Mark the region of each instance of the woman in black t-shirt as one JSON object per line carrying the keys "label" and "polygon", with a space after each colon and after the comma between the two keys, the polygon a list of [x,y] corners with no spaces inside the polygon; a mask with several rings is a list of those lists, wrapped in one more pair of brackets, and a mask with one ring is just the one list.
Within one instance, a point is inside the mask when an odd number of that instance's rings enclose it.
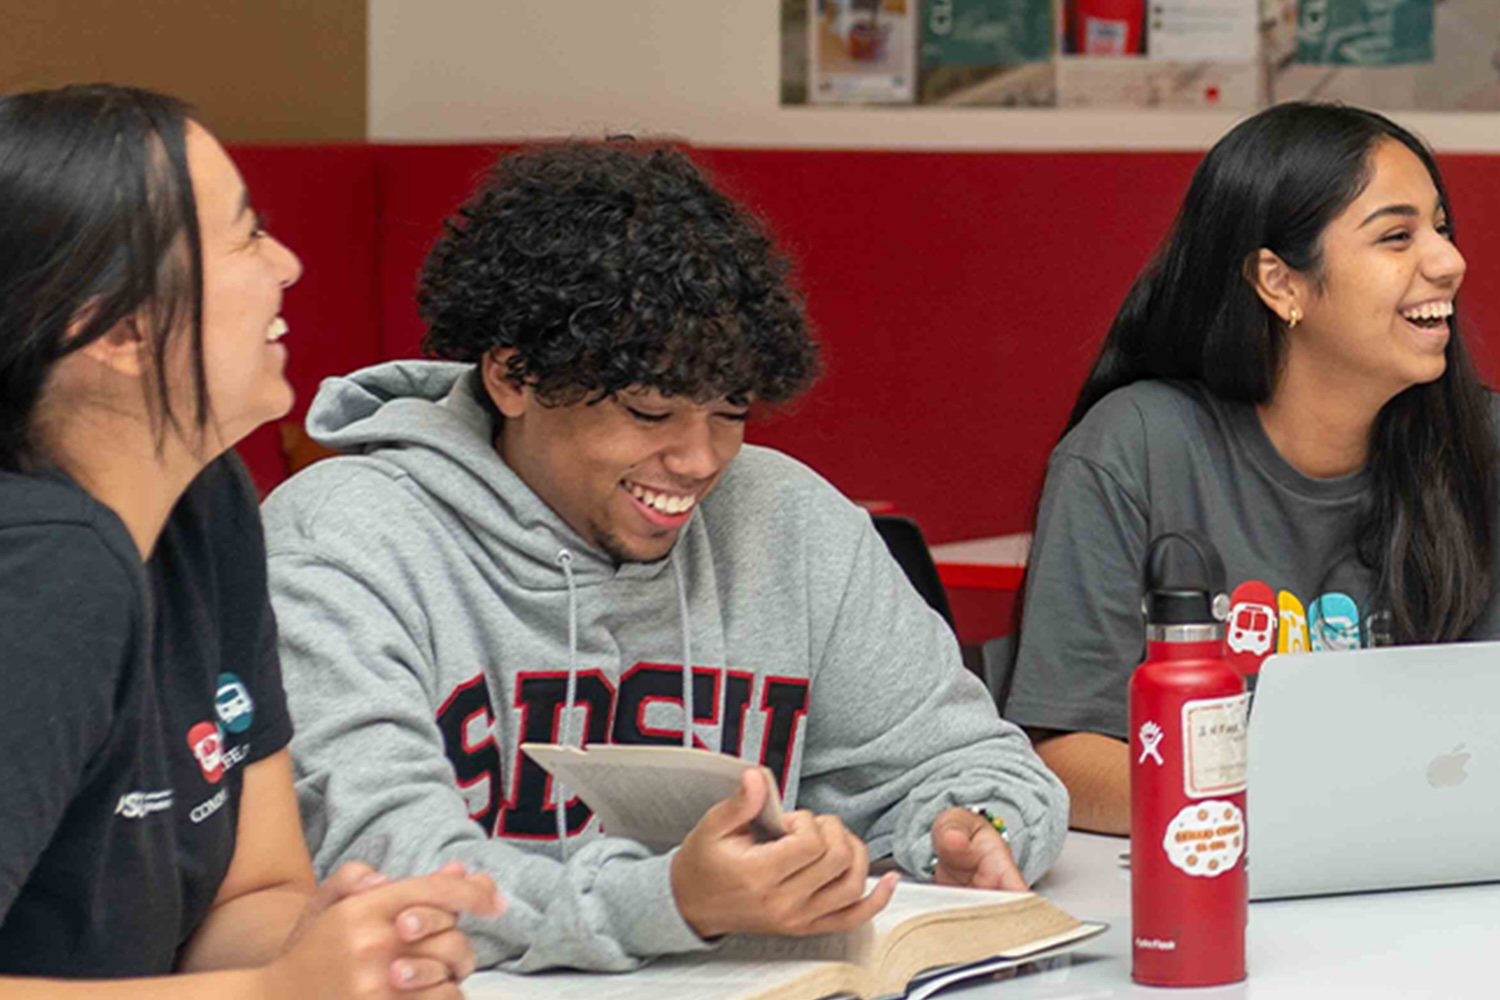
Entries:
{"label": "woman in black t-shirt", "polygon": [[502,905],[489,878],[453,869],[393,883],[366,865],[347,865],[318,889],[301,833],[287,747],[291,732],[281,687],[256,497],[230,448],[259,424],[289,412],[280,299],[302,270],[296,257],[263,229],[228,154],[174,99],[134,89],[93,85],[0,98],[0,581],[0,997],[248,997],[459,996],[457,985],[475,961],[456,914],[498,915]]}

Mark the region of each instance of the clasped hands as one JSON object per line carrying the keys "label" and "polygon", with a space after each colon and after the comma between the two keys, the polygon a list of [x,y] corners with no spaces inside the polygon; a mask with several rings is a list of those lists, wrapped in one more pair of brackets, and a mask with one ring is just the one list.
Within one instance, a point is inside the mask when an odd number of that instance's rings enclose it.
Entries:
{"label": "clasped hands", "polygon": [[[898,879],[897,873],[886,873],[869,893],[864,892],[870,864],[865,843],[846,829],[839,817],[799,810],[785,816],[786,835],[771,842],[759,843],[751,827],[769,792],[764,775],[759,770],[747,769],[735,794],[709,810],[686,838],[672,860],[671,882],[677,907],[687,924],[703,939],[732,933],[802,936],[845,931],[865,923],[888,904]],[[962,808],[948,808],[933,821],[931,835],[937,862],[933,880],[939,884],[1022,891],[1027,887],[1002,836],[985,818]]]}
{"label": "clasped hands", "polygon": [[505,901],[488,875],[468,872],[461,862],[450,863],[430,875],[394,880],[357,861],[341,866],[319,888],[286,941],[281,956],[264,969],[264,996],[325,999],[401,996],[428,998],[461,998],[457,984],[474,971],[476,959],[467,937],[457,926],[459,913],[498,918],[505,911]]}

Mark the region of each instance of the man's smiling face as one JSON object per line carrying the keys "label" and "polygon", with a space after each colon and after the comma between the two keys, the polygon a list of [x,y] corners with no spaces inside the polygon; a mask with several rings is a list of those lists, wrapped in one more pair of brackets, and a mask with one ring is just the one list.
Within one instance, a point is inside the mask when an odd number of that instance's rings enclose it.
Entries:
{"label": "man's smiling face", "polygon": [[712,490],[743,444],[748,404],[724,399],[700,403],[642,388],[630,389],[601,400],[549,406],[537,399],[528,388],[503,382],[503,365],[486,373],[491,396],[506,420],[496,446],[507,465],[585,541],[621,562],[653,561],[666,557],[696,506]]}

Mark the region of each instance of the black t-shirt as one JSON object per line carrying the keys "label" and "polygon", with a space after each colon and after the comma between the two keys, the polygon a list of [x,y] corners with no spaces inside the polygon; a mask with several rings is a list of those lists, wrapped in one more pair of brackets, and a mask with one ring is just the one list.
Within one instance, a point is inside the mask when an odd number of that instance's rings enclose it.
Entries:
{"label": "black t-shirt", "polygon": [[286,746],[291,736],[266,585],[264,545],[254,491],[240,462],[231,454],[205,468],[174,508],[151,558],[144,563],[119,517],[61,474],[28,476],[0,473],[0,973],[77,977],[111,977],[168,973],[180,948],[206,916],[233,856],[244,768]]}

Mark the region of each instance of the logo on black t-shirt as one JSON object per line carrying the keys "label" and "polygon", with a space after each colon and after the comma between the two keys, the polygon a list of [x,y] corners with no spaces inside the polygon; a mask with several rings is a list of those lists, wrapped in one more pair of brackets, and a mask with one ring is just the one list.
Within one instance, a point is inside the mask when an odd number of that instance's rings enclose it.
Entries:
{"label": "logo on black t-shirt", "polygon": [[153,813],[170,809],[173,804],[173,791],[169,789],[155,791],[132,791],[120,796],[114,814],[129,819],[141,819]]}
{"label": "logo on black t-shirt", "polygon": [[211,722],[205,721],[192,726],[187,735],[187,742],[208,782],[215,783],[220,781],[225,770],[222,749],[222,735],[218,726]]}
{"label": "logo on black t-shirt", "polygon": [[245,684],[234,673],[221,673],[218,677],[218,686],[215,698],[215,711],[224,729],[236,734],[246,731],[252,724],[254,703]]}

